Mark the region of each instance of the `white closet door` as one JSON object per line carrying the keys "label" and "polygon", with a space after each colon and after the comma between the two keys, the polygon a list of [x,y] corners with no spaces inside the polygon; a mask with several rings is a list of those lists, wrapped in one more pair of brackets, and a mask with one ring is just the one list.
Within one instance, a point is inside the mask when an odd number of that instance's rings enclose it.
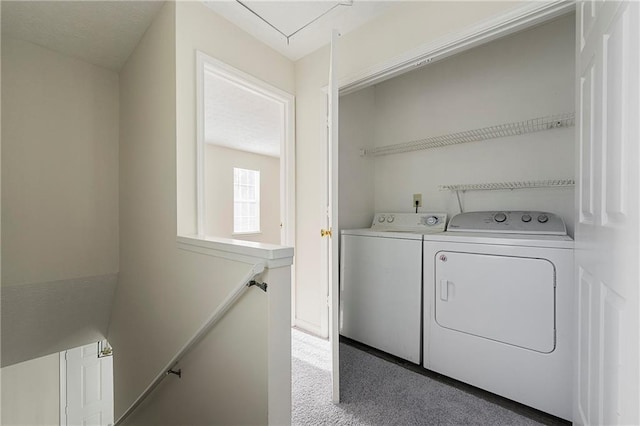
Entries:
{"label": "white closet door", "polygon": [[327,275],[329,279],[329,338],[332,350],[332,399],[334,403],[340,402],[339,381],[339,293],[338,289],[339,285],[339,236],[337,235],[339,229],[338,220],[338,146],[339,126],[338,119],[339,115],[338,106],[339,101],[338,84],[335,68],[336,46],[339,35],[338,30],[333,30],[332,34],[330,54],[328,102],[328,131],[327,168],[328,183],[327,212],[327,229],[331,230],[337,234],[330,237]]}
{"label": "white closet door", "polygon": [[577,3],[577,86],[578,104],[577,119],[578,145],[577,214],[575,259],[578,284],[577,366],[575,388],[575,409],[574,418],[577,423],[599,425],[640,424],[639,299],[639,220],[638,195],[640,190],[639,175],[639,101],[640,95],[638,58],[640,50],[640,4],[636,2],[614,2],[586,1]]}
{"label": "white closet door", "polygon": [[66,351],[66,379],[67,401],[67,426],[108,426],[114,424],[113,399],[113,357],[98,358],[98,344],[94,343],[89,345],[76,348]]}

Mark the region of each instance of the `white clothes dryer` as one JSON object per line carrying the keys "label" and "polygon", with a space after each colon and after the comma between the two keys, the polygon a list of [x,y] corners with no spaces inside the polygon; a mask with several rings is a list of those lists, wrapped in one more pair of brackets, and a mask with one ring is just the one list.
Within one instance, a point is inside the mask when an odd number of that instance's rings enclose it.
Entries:
{"label": "white clothes dryer", "polygon": [[574,322],[573,241],[567,234],[562,219],[550,213],[525,211],[509,212],[473,212],[456,215],[451,219],[447,232],[434,235],[424,242],[424,367],[543,411],[568,420],[572,419],[573,328]]}
{"label": "white clothes dryer", "polygon": [[421,364],[422,308],[422,243],[424,234],[443,232],[446,224],[446,213],[379,213],[374,216],[372,227],[365,229],[343,230],[341,234],[340,289],[340,334],[344,336],[417,364]]}

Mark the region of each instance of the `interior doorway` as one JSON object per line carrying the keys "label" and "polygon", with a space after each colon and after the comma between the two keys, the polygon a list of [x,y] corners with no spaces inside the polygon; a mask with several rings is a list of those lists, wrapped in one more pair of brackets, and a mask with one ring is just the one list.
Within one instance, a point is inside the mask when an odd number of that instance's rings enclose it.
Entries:
{"label": "interior doorway", "polygon": [[293,96],[258,79],[219,61],[201,52],[197,52],[197,118],[198,122],[197,159],[197,222],[199,235],[246,240],[264,243],[293,246],[295,233],[294,203],[294,125],[293,120],[294,100]]}
{"label": "interior doorway", "polygon": [[113,369],[113,352],[106,340],[71,349],[60,353],[60,426],[86,425],[101,426],[112,426],[114,422]]}

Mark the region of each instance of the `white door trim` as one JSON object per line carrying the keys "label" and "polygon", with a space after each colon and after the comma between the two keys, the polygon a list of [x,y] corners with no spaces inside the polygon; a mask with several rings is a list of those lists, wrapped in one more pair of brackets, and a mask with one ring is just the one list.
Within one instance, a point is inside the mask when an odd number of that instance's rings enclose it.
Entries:
{"label": "white door trim", "polygon": [[59,395],[60,407],[60,426],[67,426],[67,370],[66,355],[66,351],[64,351],[59,353],[59,370],[60,374],[59,379],[59,385],[60,391]]}
{"label": "white door trim", "polygon": [[328,299],[329,314],[328,323],[328,333],[331,344],[332,374],[332,399],[335,404],[340,403],[339,372],[339,278],[339,214],[338,180],[339,170],[339,86],[336,76],[337,63],[335,62],[339,33],[335,28],[332,32],[330,50],[328,105],[328,142],[327,169],[331,177],[329,183],[327,212],[329,229],[333,234],[329,236],[329,257],[328,268],[329,279],[332,284],[329,286]]}

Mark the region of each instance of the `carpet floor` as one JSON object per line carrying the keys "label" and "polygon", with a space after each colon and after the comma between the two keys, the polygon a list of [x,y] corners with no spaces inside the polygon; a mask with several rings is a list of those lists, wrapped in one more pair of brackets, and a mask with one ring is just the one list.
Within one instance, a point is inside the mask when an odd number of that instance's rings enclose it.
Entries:
{"label": "carpet floor", "polygon": [[292,425],[299,425],[520,425],[537,425],[542,424],[497,404],[377,357],[348,345],[340,343],[341,403],[336,405],[331,402],[330,346],[329,342],[296,330],[292,329]]}

